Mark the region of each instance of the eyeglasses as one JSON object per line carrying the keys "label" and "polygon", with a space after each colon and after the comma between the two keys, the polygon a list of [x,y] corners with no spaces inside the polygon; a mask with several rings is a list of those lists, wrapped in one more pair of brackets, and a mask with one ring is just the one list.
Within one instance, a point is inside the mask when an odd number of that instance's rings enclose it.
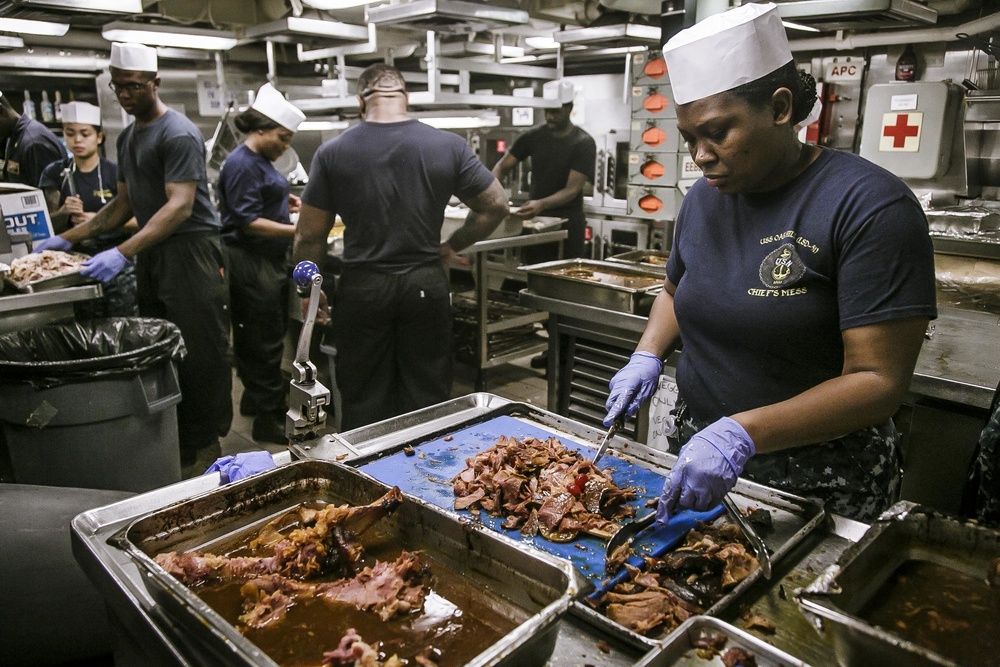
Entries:
{"label": "eyeglasses", "polygon": [[117,94],[124,93],[133,94],[150,83],[151,83],[151,80],[140,83],[118,84],[111,82],[107,83],[110,89]]}

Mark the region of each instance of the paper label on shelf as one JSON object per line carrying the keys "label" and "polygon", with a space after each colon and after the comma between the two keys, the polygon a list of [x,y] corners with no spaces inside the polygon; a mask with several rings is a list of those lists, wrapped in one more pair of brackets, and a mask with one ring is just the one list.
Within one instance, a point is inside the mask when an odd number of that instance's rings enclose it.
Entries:
{"label": "paper label on shelf", "polygon": [[224,90],[217,80],[215,76],[201,75],[196,78],[196,83],[199,111],[200,115],[208,117],[216,117],[224,115],[225,109],[225,95]]}

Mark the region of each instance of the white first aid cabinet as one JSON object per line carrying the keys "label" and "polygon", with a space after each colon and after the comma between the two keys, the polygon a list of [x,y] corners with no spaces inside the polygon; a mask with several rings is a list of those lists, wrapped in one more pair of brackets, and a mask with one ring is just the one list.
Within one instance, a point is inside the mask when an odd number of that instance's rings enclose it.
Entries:
{"label": "white first aid cabinet", "polygon": [[961,88],[944,82],[896,82],[872,85],[868,92],[864,115],[860,155],[903,179],[931,179],[940,177],[948,171],[958,116],[962,100]]}

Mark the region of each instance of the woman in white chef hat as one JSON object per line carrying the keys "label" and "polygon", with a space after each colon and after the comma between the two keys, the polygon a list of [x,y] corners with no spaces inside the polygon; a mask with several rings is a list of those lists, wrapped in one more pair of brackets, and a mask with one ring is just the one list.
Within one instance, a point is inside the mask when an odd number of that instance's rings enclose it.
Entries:
{"label": "woman in white chef hat", "polygon": [[896,500],[900,478],[899,438],[891,420],[908,388],[928,321],[936,316],[933,251],[924,214],[910,190],[895,176],[855,155],[799,142],[794,126],[808,115],[815,102],[815,82],[797,72],[775,4],[748,4],[707,19],[677,34],[663,47],[681,134],[704,176],[688,191],[678,214],[663,293],[657,297],[644,333],[628,364],[611,380],[606,425],[625,412],[633,415],[656,387],[663,359],[683,344],[677,367],[678,402],[674,451],[681,445],[677,462],[666,480],[656,514],[661,523],[682,509],[707,510],[718,504],[741,474],[754,481],[825,502],[829,511],[868,522]]}
{"label": "woman in white chef hat", "polygon": [[228,246],[234,348],[237,372],[244,386],[240,407],[241,414],[255,416],[252,433],[255,440],[279,443],[287,442],[284,433],[287,386],[280,373],[287,317],[288,270],[286,258],[296,230],[289,217],[300,205],[299,198],[291,194],[288,179],[271,165],[288,149],[291,140],[305,115],[269,83],[258,89],[253,105],[235,118],[236,127],[247,135],[245,141],[227,156],[220,173],[217,191],[224,238]]}
{"label": "woman in white chef hat", "polygon": [[[67,158],[50,164],[43,171],[38,184],[45,196],[55,231],[60,233],[71,227],[87,222],[108,202],[117,195],[118,166],[100,155],[100,148],[104,141],[100,108],[87,102],[74,101],[62,105],[63,139],[71,155]],[[104,293],[102,300],[77,304],[76,309],[78,318],[138,315],[135,272],[130,265],[102,288]],[[92,255],[118,245],[134,232],[137,227],[134,221],[118,229],[78,243],[75,247],[77,251]]]}

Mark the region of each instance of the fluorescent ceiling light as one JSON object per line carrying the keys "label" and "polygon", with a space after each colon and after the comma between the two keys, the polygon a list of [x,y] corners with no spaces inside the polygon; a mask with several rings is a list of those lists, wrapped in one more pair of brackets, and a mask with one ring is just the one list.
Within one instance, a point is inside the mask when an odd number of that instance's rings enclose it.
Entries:
{"label": "fluorescent ceiling light", "polygon": [[314,9],[325,10],[334,10],[360,6],[375,2],[377,0],[302,0],[303,4]]}
{"label": "fluorescent ceiling light", "polygon": [[493,113],[471,113],[451,112],[451,115],[412,114],[418,121],[439,129],[470,129],[499,126],[500,122],[499,114]]}
{"label": "fluorescent ceiling light", "polygon": [[782,24],[785,28],[795,30],[810,32],[819,32],[821,31],[817,28],[796,23],[784,20],[782,20]]}
{"label": "fluorescent ceiling light", "polygon": [[525,38],[525,43],[534,49],[545,50],[551,49],[553,50],[558,49],[560,44],[550,36],[534,36]]}
{"label": "fluorescent ceiling light", "polygon": [[296,130],[301,131],[315,131],[342,130],[349,127],[349,121],[325,121],[319,120],[311,121],[307,120],[301,122]]}
{"label": "fluorescent ceiling light", "polygon": [[28,7],[50,7],[73,11],[92,11],[125,14],[142,12],[142,0],[23,0],[22,4]]}
{"label": "fluorescent ceiling light", "polygon": [[235,33],[231,32],[184,27],[180,26],[146,25],[121,21],[117,21],[105,25],[102,29],[103,39],[113,42],[131,42],[149,45],[219,51],[232,49],[238,42]]}
{"label": "fluorescent ceiling light", "polygon": [[69,24],[44,21],[30,20],[10,18],[0,18],[0,31],[13,32],[24,34],[42,35],[51,36],[61,36],[65,35],[69,28]]}

